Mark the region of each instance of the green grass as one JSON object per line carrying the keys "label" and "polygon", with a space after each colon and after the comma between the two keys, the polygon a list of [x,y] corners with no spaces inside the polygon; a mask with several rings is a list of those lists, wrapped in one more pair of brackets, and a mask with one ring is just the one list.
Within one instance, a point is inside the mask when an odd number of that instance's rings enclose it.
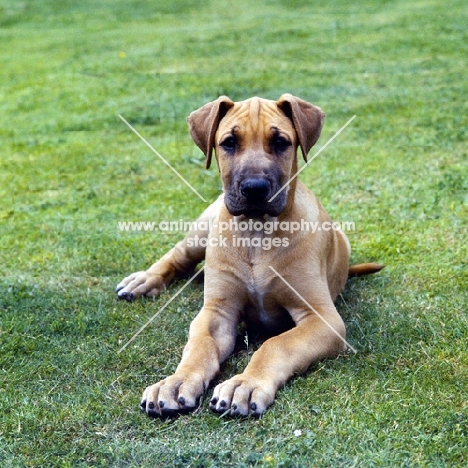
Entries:
{"label": "green grass", "polygon": [[[468,450],[467,257],[468,184],[466,59],[468,52],[465,0],[326,2],[265,0],[256,2],[106,0],[98,2],[0,0],[0,201],[0,263],[0,465],[7,467],[39,466],[194,467],[236,466],[333,467],[466,467]],[[157,299],[125,303],[116,300],[113,289],[123,276],[146,267],[180,239],[177,233],[126,233],[117,231],[117,221],[192,220],[205,206],[122,122],[119,113],[131,122],[207,199],[213,200],[221,189],[216,167],[206,172],[201,153],[190,140],[184,119],[189,112],[224,93],[236,100],[256,95],[276,99],[285,91],[319,104],[328,114],[319,148],[354,114],[357,119],[303,172],[302,179],[315,191],[334,219],[354,221],[357,229],[350,234],[354,261],[379,261],[388,267],[376,276],[351,281],[337,304],[347,323],[349,340],[359,353],[317,363],[309,372],[290,381],[262,419],[231,420],[209,413],[206,396],[197,412],[168,422],[150,420],[137,411],[141,389],[174,371],[190,324],[202,303],[202,285],[191,286],[122,354],[116,352],[184,283],[179,281]],[[220,380],[243,368],[254,348],[241,342],[240,350],[224,365]]]}

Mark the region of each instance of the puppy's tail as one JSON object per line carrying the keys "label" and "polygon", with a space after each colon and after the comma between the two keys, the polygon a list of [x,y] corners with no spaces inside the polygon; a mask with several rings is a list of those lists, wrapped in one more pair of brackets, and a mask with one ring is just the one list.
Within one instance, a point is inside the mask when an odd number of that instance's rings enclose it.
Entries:
{"label": "puppy's tail", "polygon": [[384,265],[373,263],[364,263],[362,264],[358,264],[350,266],[348,272],[348,277],[356,277],[376,273],[383,269]]}

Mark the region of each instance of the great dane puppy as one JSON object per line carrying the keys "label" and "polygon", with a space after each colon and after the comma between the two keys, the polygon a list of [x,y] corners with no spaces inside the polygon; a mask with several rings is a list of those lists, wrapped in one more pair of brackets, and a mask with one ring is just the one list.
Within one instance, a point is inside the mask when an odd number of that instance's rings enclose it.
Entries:
{"label": "great dane puppy", "polygon": [[[286,93],[276,102],[255,97],[239,103],[223,96],[193,112],[187,119],[193,140],[205,154],[208,168],[214,150],[225,192],[201,216],[183,240],[147,270],[130,275],[117,286],[118,298],[129,300],[142,296],[155,296],[176,278],[189,274],[205,258],[204,306],[190,325],[189,338],[175,373],[144,390],[140,408],[149,415],[163,417],[192,410],[220,369],[220,364],[233,352],[239,323],[244,322],[247,326],[270,336],[253,355],[244,372],[216,386],[210,404],[212,411],[234,415],[261,415],[274,401],[276,392],[293,375],[304,371],[315,361],[342,353],[346,350],[345,326],[334,305],[337,295],[342,291],[349,274],[365,274],[377,271],[382,267],[375,264],[349,266],[350,247],[344,232],[319,226],[332,226],[330,218],[315,196],[294,176],[298,169],[296,153],[299,146],[305,161],[309,151],[319,138],[325,115],[319,107]],[[308,223],[317,229],[305,229]],[[300,223],[301,229],[290,229]]]}

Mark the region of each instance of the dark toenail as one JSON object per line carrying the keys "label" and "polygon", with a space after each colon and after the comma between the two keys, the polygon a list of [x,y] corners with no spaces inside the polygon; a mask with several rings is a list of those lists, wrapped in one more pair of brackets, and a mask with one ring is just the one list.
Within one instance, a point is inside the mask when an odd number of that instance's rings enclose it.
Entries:
{"label": "dark toenail", "polygon": [[226,407],[227,405],[225,401],[223,400],[218,404],[222,407]]}
{"label": "dark toenail", "polygon": [[117,288],[116,289],[116,293],[117,293],[123,289],[125,287],[121,286]]}
{"label": "dark toenail", "polygon": [[163,408],[165,404],[164,401],[159,401],[159,407],[162,408]]}
{"label": "dark toenail", "polygon": [[150,409],[150,410],[154,409],[155,405],[154,402],[149,402],[148,405],[148,409]]}
{"label": "dark toenail", "polygon": [[180,396],[178,400],[179,404],[183,406],[185,406],[185,398],[182,396]]}
{"label": "dark toenail", "polygon": [[149,410],[145,413],[150,417],[153,418],[157,418],[159,417],[159,413],[155,410]]}
{"label": "dark toenail", "polygon": [[252,411],[256,411],[257,407],[258,406],[254,403],[251,403],[250,407]]}
{"label": "dark toenail", "polygon": [[140,408],[144,410],[146,407],[146,400],[142,400],[144,401],[141,401],[140,406]]}
{"label": "dark toenail", "polygon": [[237,405],[236,404],[232,404],[231,409],[235,411],[236,409],[237,411]]}
{"label": "dark toenail", "polygon": [[214,397],[210,400],[210,404],[215,405],[217,404],[218,400],[218,398]]}

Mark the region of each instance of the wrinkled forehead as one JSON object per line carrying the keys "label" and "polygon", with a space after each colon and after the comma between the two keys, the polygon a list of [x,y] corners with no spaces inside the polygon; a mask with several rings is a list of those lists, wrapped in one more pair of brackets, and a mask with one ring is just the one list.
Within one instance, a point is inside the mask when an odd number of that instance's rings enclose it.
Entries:
{"label": "wrinkled forehead", "polygon": [[278,106],[275,101],[268,100],[255,97],[245,101],[237,102],[228,111],[219,124],[219,129],[220,133],[236,128],[240,132],[248,132],[252,134],[260,134],[274,127],[280,129],[285,132],[295,133],[292,122]]}

